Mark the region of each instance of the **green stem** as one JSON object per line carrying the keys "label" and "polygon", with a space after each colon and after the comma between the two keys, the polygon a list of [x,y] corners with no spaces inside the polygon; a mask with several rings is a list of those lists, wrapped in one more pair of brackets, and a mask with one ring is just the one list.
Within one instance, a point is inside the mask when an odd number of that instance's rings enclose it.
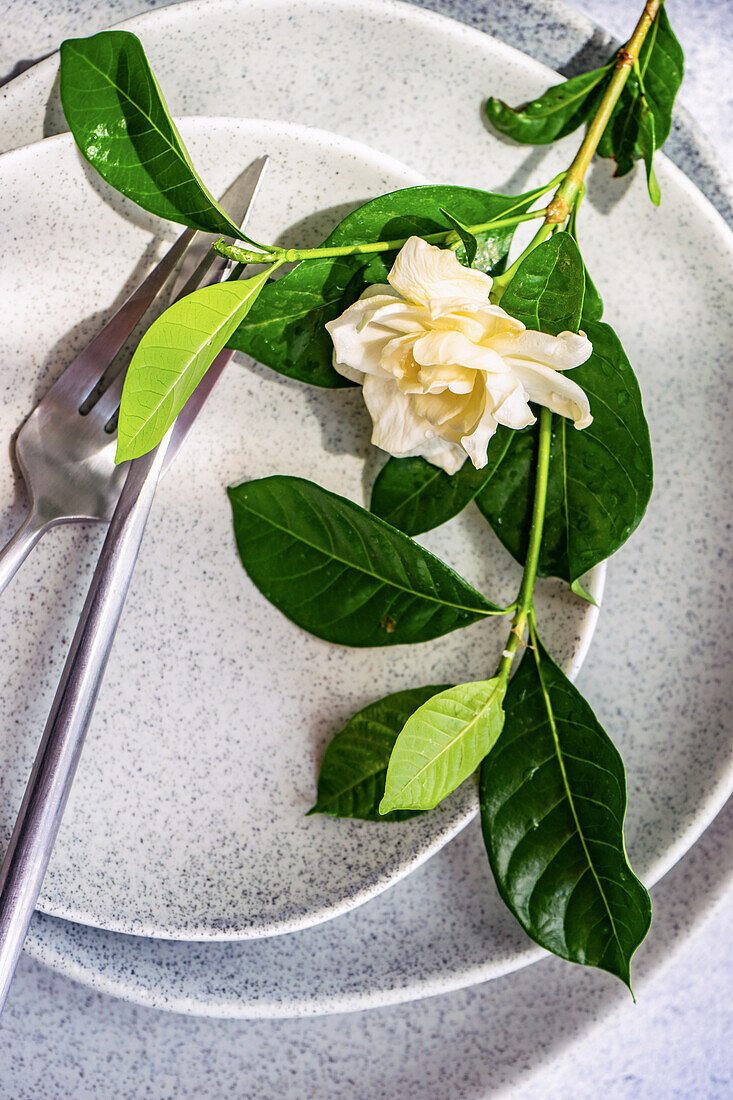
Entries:
{"label": "green stem", "polygon": [[509,638],[495,675],[504,680],[507,678],[517,649],[522,642],[522,636],[533,605],[533,593],[538,568],[545,514],[548,481],[552,422],[552,412],[545,407],[541,407],[535,488],[530,535],[523,574]]}
{"label": "green stem", "polygon": [[[406,243],[406,238],[391,240],[307,249],[279,249],[274,246],[266,252],[261,253],[228,244],[223,238],[214,244],[213,249],[217,254],[241,263],[299,262],[305,260],[397,251]],[[546,217],[547,207],[526,214],[498,219],[468,227],[470,233],[480,233],[488,230],[513,226],[542,217]],[[460,243],[460,237],[453,229],[422,236],[426,242],[439,244]]]}
{"label": "green stem", "polygon": [[549,206],[546,220],[551,224],[563,223],[570,213],[575,197],[583,184],[585,175],[631,71],[636,61],[647,34],[664,0],[648,0],[631,38],[618,52],[615,68],[594,117],[589,126],[584,139],[575,157]]}
{"label": "green stem", "polygon": [[[548,208],[545,221],[530,244],[505,273],[493,281],[491,298],[497,302],[524,258],[566,220],[583,197],[585,175],[633,66],[638,65],[639,51],[664,0],[648,0],[630,40],[619,50],[615,69],[582,143]],[[533,615],[533,595],[539,562],[548,485],[552,413],[544,406],[541,411],[533,509],[528,548],[510,635],[496,674],[499,678],[507,680],[517,648],[523,643],[523,635],[529,617]]]}

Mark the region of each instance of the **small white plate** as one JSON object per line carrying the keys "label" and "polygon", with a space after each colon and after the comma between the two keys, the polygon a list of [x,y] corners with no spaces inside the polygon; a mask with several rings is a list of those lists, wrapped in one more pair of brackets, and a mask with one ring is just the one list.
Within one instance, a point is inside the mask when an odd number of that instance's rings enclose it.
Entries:
{"label": "small white plate", "polygon": [[[410,686],[483,678],[494,668],[505,642],[507,623],[496,619],[420,646],[354,650],[320,642],[290,623],[259,594],[242,569],[234,545],[226,486],[273,473],[298,474],[365,504],[379,462],[360,390],[322,390],[299,384],[242,359],[227,370],[183,455],[160,486],[81,765],[43,889],[42,911],[106,929],[182,939],[255,937],[302,928],[343,912],[395,882],[450,839],[476,813],[475,785],[470,781],[434,813],[398,826],[305,816],[313,802],[319,761],[330,738],[357,709],[385,694]],[[66,135],[8,154],[0,160],[1,220],[13,229],[0,276],[0,297],[12,307],[0,338],[4,390],[0,413],[0,436],[9,437],[40,394],[98,327],[103,317],[160,249],[149,242],[160,226],[96,179]],[[208,185],[219,192],[240,168],[265,151],[273,158],[249,225],[254,239],[316,245],[351,206],[371,197],[421,180],[390,158],[341,138],[283,123],[195,119],[182,123],[183,136]],[[52,530],[2,601],[11,625],[2,670],[2,726],[18,730],[0,749],[0,820],[7,835],[101,537],[101,530]],[[511,602],[520,573],[474,509],[422,540],[479,588],[499,601]],[[544,635],[566,665],[579,666],[598,612],[550,581],[541,608]],[[8,462],[1,471],[0,500],[17,501],[3,516],[3,533],[19,520],[25,497]],[[42,266],[28,261],[41,247]]]}

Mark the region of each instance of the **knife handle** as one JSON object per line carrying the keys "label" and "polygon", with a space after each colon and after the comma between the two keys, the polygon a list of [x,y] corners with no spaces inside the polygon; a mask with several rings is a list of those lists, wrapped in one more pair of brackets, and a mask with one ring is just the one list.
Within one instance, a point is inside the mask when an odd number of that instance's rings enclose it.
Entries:
{"label": "knife handle", "polygon": [[4,1005],[46,871],[74,777],[136,561],[171,433],[154,451],[132,461],[96,567],[25,792],[16,823],[0,872],[0,1013]]}

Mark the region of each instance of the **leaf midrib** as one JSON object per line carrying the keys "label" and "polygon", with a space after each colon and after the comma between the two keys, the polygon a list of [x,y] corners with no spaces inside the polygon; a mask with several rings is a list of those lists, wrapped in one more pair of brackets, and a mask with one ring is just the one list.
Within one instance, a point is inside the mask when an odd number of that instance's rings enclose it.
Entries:
{"label": "leaf midrib", "polygon": [[[139,102],[134,99],[102,69],[97,66],[88,56],[78,50],[74,50],[77,57],[82,59],[86,64],[100,75],[104,80],[133,106],[143,118],[147,120],[153,129],[160,137],[174,155],[180,164],[185,166],[191,183],[200,188],[209,200],[216,211],[230,227],[234,225],[224,213],[193,171],[185,157],[172,141],[167,137],[149,114],[142,107]],[[163,189],[158,187],[159,192],[165,194],[173,188]],[[145,168],[145,162],[140,161],[141,166]],[[202,209],[201,214],[206,212]]]}
{"label": "leaf midrib", "polygon": [[278,523],[270,517],[259,512],[249,504],[243,506],[235,496],[233,500],[235,506],[250,513],[276,529],[288,534],[304,545],[327,557],[393,588],[415,597],[433,602],[440,606],[487,616],[496,613],[493,609],[486,610],[454,603],[441,598],[406,587],[398,582],[382,576],[319,546],[296,532],[291,528],[285,527]]}
{"label": "leaf midrib", "polygon": [[[407,788],[420,779],[422,775],[436,764],[449,750],[453,748],[457,741],[464,737],[467,733],[480,719],[490,707],[501,685],[497,684],[493,689],[489,698],[483,708],[474,715],[472,719],[434,756],[418,771],[410,779],[400,790],[391,801],[389,805],[389,809],[406,809],[410,807],[396,806],[395,799],[400,797]],[[440,727],[434,727],[440,731]]]}
{"label": "leaf midrib", "polygon": [[[166,401],[170,399],[176,390],[187,378],[200,359],[205,349],[213,343],[218,335],[232,319],[249,301],[252,293],[257,288],[252,288],[251,292],[238,301],[234,309],[228,313],[186,362],[182,370],[178,371],[172,384],[167,387],[151,410],[146,410],[146,415],[137,431],[126,437],[128,447],[136,441],[145,431],[148,426],[152,430]],[[150,393],[149,389],[141,388],[134,393]],[[174,323],[181,327],[187,327],[174,319],[172,323],[169,319],[168,324]],[[168,347],[167,352],[175,354],[177,349]],[[126,416],[137,415],[126,409]],[[175,368],[166,368],[171,371]]]}
{"label": "leaf midrib", "polygon": [[595,881],[610,923],[614,939],[623,958],[625,953],[619,937],[609,903],[591,857],[585,837],[578,816],[574,800],[567,776],[552,704],[543,674],[540,657],[537,647],[537,636],[533,635],[534,658],[546,711],[552,735],[556,755],[566,796],[569,804],[575,825],[576,831],[581,843],[589,869]]}
{"label": "leaf midrib", "polygon": [[[537,119],[547,118],[589,94],[601,81],[612,67],[608,65],[598,71],[596,79],[587,83],[581,90],[558,103],[557,105],[530,115],[523,111],[525,118],[531,121]],[[563,87],[563,83],[555,86],[549,91],[553,94]],[[545,93],[545,96],[539,98],[544,98],[550,93]]]}

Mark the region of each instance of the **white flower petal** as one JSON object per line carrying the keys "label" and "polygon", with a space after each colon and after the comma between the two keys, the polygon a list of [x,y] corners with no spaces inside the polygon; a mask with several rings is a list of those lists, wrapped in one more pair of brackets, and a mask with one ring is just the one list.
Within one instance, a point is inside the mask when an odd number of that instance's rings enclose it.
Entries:
{"label": "white flower petal", "polygon": [[527,360],[542,363],[557,370],[566,370],[579,366],[589,358],[592,352],[592,345],[585,334],[580,333],[562,332],[557,336],[529,330],[510,336],[501,335],[492,340],[492,345],[498,353],[512,360]]}
{"label": "white flower petal", "polygon": [[462,367],[500,374],[507,374],[510,370],[503,359],[491,348],[472,342],[459,332],[434,331],[425,334],[416,341],[413,352],[416,362],[422,366],[426,366],[437,363],[452,364]]}
{"label": "white flower petal", "polygon": [[446,440],[437,433],[432,424],[418,414],[412,401],[401,392],[396,382],[390,379],[385,380],[374,377],[366,377],[363,388],[364,398],[373,423],[372,443],[396,457],[408,457],[421,456],[452,475],[464,464],[466,453],[458,444]]}
{"label": "white flower petal", "polygon": [[498,423],[487,407],[483,415],[474,429],[470,434],[461,437],[461,444],[476,469],[481,469],[487,465],[487,451],[489,443],[496,431]]}
{"label": "white flower petal", "polygon": [[408,239],[400,251],[388,276],[389,284],[406,299],[426,306],[437,299],[464,299],[469,302],[486,304],[493,280],[485,273],[465,267],[460,263],[452,250],[438,248],[415,236]]}
{"label": "white flower petal", "polygon": [[589,426],[593,418],[590,412],[589,400],[583,389],[569,378],[557,371],[542,364],[516,361],[515,371],[526,392],[529,400],[543,405],[555,412],[573,420],[575,427],[581,429]]}
{"label": "white flower petal", "polygon": [[494,407],[493,414],[498,423],[514,429],[520,430],[536,422],[536,418],[530,408],[523,387],[519,384]]}
{"label": "white flower petal", "polygon": [[457,444],[441,442],[439,446],[436,440],[436,445],[432,451],[423,452],[422,457],[432,464],[442,469],[449,475],[456,473],[464,464],[468,455],[465,449]]}
{"label": "white flower petal", "polygon": [[[381,359],[384,348],[393,337],[393,333],[383,326],[374,326],[369,324],[378,302],[387,307],[398,301],[393,295],[380,295],[365,299],[361,299],[349,306],[343,314],[326,324],[326,328],[334,344],[334,367],[341,374],[353,381],[360,381],[363,373],[382,374]],[[404,304],[399,300],[401,309]]]}
{"label": "white flower petal", "polygon": [[364,399],[373,423],[372,443],[393,455],[403,457],[420,453],[426,441],[434,435],[434,430],[428,421],[418,414],[409,396],[403,393],[394,379],[369,376],[364,379],[363,389]]}

